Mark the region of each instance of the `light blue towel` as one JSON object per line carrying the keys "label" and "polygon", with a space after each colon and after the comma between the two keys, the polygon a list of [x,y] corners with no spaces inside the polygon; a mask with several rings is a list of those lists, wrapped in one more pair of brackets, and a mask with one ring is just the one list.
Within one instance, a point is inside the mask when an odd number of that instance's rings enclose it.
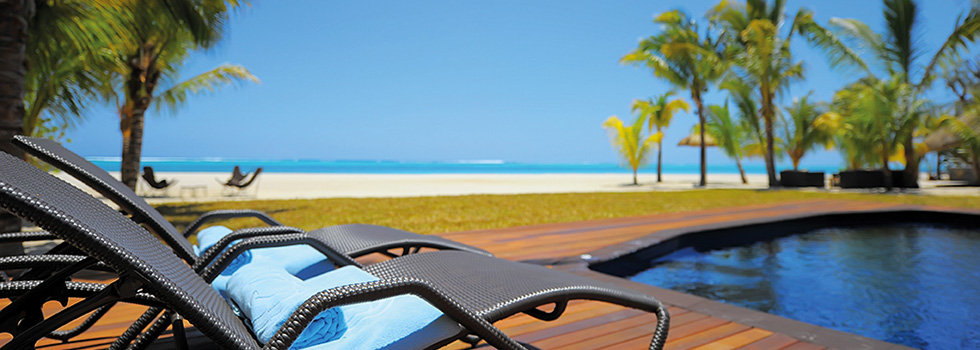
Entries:
{"label": "light blue towel", "polygon": [[[283,269],[257,264],[250,264],[238,270],[228,281],[228,294],[236,303],[242,312],[251,322],[254,332],[261,343],[266,344],[294,311],[311,296],[321,290],[313,290],[305,283]],[[339,308],[331,308],[319,314],[301,334],[291,348],[300,349],[339,338],[347,328],[342,312]]]}
{"label": "light blue towel", "polygon": [[[243,253],[238,257],[218,276],[212,282],[212,287],[224,297],[228,298],[226,285],[230,275],[246,264],[254,263],[283,268],[291,274],[303,279],[319,275],[334,268],[333,263],[317,250],[307,245],[293,245],[291,246],[254,249]],[[198,245],[193,247],[198,255],[212,246],[225,236],[233,231],[223,226],[212,226],[199,231],[197,235]],[[239,242],[235,240],[232,245]]]}
{"label": "light blue towel", "polygon": [[[422,348],[458,334],[462,327],[420,298],[409,295],[403,295],[372,302],[345,305],[338,308],[343,316],[346,329],[338,338],[335,332],[338,326],[325,324],[309,327],[301,334],[302,344],[298,341],[290,348],[305,348],[318,350],[339,349],[383,349]],[[256,270],[269,269],[258,264],[249,264],[231,276],[228,285],[230,297],[244,309],[249,300],[241,298],[249,296],[252,289],[273,290],[262,294],[277,295],[281,292],[290,302],[275,303],[280,309],[269,309],[265,314],[268,319],[278,318],[274,324],[281,325],[295,310],[302,301],[290,308],[293,298],[306,300],[297,295],[301,289],[307,298],[323,290],[350,284],[375,281],[377,278],[353,266],[346,266],[302,282],[303,287],[289,286],[287,291],[273,283],[261,281],[266,273]],[[264,343],[279,327],[271,327],[260,330],[256,320],[252,319],[254,331]],[[261,320],[264,325],[269,321]]]}

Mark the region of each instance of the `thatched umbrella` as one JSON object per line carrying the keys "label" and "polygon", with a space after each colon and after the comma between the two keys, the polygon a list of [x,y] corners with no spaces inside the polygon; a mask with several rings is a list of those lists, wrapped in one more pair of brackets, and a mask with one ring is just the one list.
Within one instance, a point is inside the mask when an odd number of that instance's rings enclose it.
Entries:
{"label": "thatched umbrella", "polygon": [[956,147],[961,143],[958,137],[952,133],[944,129],[940,129],[929,134],[923,141],[930,152],[944,151],[952,149]]}
{"label": "thatched umbrella", "polygon": [[[695,133],[686,137],[679,142],[677,146],[692,146],[697,147],[701,145],[701,140],[700,133]],[[714,138],[707,134],[705,134],[705,140],[706,138],[705,146],[710,147],[717,146],[717,142]]]}

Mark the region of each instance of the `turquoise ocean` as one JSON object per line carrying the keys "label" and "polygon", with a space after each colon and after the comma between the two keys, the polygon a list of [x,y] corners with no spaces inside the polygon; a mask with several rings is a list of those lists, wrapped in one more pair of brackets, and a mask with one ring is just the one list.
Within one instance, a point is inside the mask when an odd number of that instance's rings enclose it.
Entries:
{"label": "turquoise ocean", "polygon": [[[630,170],[615,163],[527,163],[492,160],[433,162],[377,161],[367,160],[241,159],[217,158],[159,158],[152,157],[143,159],[142,166],[152,166],[156,171],[169,172],[230,172],[237,164],[244,171],[251,171],[259,167],[263,168],[265,172],[277,173],[392,174],[537,174],[560,173],[570,174],[629,173]],[[699,164],[680,165],[664,163],[663,172],[669,174],[699,174]],[[108,171],[118,171],[120,163],[119,159],[114,157],[88,157],[90,161]],[[724,164],[714,165],[709,163],[708,172],[717,174],[722,173],[738,174],[737,166]],[[765,174],[765,167],[761,164],[745,165],[746,172],[752,174]],[[824,166],[810,166],[806,169],[812,171],[838,172],[839,166],[828,165]],[[656,173],[656,165],[649,165],[640,169],[640,173]]]}

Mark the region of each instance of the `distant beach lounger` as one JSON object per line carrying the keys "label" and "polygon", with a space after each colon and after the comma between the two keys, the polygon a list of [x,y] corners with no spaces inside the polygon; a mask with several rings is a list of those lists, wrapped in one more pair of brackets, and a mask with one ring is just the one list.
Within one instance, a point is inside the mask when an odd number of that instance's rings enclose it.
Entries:
{"label": "distant beach lounger", "polygon": [[[434,348],[474,334],[498,349],[522,349],[526,348],[492,325],[496,321],[521,312],[542,320],[557,320],[570,300],[582,299],[604,301],[657,314],[657,320],[649,349],[661,349],[667,336],[669,316],[661,303],[652,296],[560,271],[459,251],[443,251],[399,257],[359,269],[356,264],[310,279],[329,285],[331,274],[355,273],[363,281],[337,285],[304,297],[290,315],[277,321],[275,330],[264,344],[256,338],[255,318],[244,323],[225,299],[207,284],[247,250],[311,241],[308,235],[296,234],[278,237],[253,237],[231,247],[200,275],[141,226],[95,198],[21,160],[4,153],[0,155],[0,207],[41,227],[88,257],[66,264],[45,280],[0,282],[0,297],[15,299],[0,311],[0,330],[14,335],[2,349],[31,348],[37,340],[90,313],[98,313],[119,302],[147,305],[153,313],[149,320],[163,314],[152,327],[127,331],[116,343],[134,341],[135,348],[141,348],[171,326],[178,348],[188,348],[183,323],[185,319],[217,346],[228,349],[288,349],[300,338],[315,349],[340,348],[372,339],[375,335],[390,336],[394,348]],[[371,315],[371,321],[344,324],[346,307],[368,303],[385,302],[401,305],[414,302],[406,294],[422,299],[443,315],[433,321],[423,320],[416,326],[406,327],[418,314]],[[118,273],[118,279],[109,284],[66,282],[73,273],[89,267],[99,267]],[[48,300],[63,300],[70,296],[84,299],[46,317],[40,307]],[[263,275],[262,279],[245,278],[252,288],[276,288],[273,275]],[[328,340],[303,334],[313,322]],[[331,258],[342,255],[322,245],[315,247]],[[555,304],[553,311],[541,311],[538,307]],[[367,338],[343,338],[346,333]],[[243,305],[245,310],[263,305]],[[232,299],[237,303],[250,301],[246,299]],[[115,348],[130,344],[113,344]]]}
{"label": "distant beach lounger", "polygon": [[143,166],[143,172],[141,176],[144,181],[150,186],[152,190],[161,191],[166,195],[168,189],[178,182],[175,180],[168,180],[164,179],[157,181],[154,170],[151,166]]}
{"label": "distant beach lounger", "polygon": [[[219,179],[216,180],[227,188],[235,189],[239,193],[244,193],[246,188],[255,183],[259,175],[263,170],[262,166],[257,168],[254,173],[246,173],[243,174],[240,167],[236,165],[233,169],[231,178],[223,182]],[[257,192],[257,185],[256,183],[256,194]],[[248,175],[251,174],[251,177]]]}

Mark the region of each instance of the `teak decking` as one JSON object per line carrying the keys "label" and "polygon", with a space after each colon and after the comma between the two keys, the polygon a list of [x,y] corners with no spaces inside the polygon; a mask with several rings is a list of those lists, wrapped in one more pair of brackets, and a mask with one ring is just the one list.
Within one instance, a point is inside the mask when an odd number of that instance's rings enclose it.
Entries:
{"label": "teak decking", "polygon": [[[562,223],[492,230],[446,233],[445,237],[483,248],[504,259],[542,263],[590,277],[623,285],[652,294],[670,306],[669,311],[672,316],[666,349],[785,349],[790,350],[863,347],[885,349],[898,349],[903,347],[731,306],[676,292],[639,284],[588,270],[579,258],[582,254],[611,256],[663,237],[677,236],[679,230],[708,229],[811,215],[926,208],[880,203],[822,200],[784,203],[569,223]],[[500,321],[496,325],[514,338],[542,349],[646,349],[655,319],[653,315],[599,302],[579,301],[570,304],[565,314],[554,322],[538,321],[522,314]],[[53,345],[45,348],[93,349],[106,347],[144,308],[130,305],[119,305],[95,327],[76,342],[63,344],[48,339],[38,345]],[[162,348],[170,347],[168,340],[160,340],[157,345]],[[465,344],[458,342],[448,347],[454,349],[466,348]],[[11,337],[3,333],[0,337],[0,346]]]}

